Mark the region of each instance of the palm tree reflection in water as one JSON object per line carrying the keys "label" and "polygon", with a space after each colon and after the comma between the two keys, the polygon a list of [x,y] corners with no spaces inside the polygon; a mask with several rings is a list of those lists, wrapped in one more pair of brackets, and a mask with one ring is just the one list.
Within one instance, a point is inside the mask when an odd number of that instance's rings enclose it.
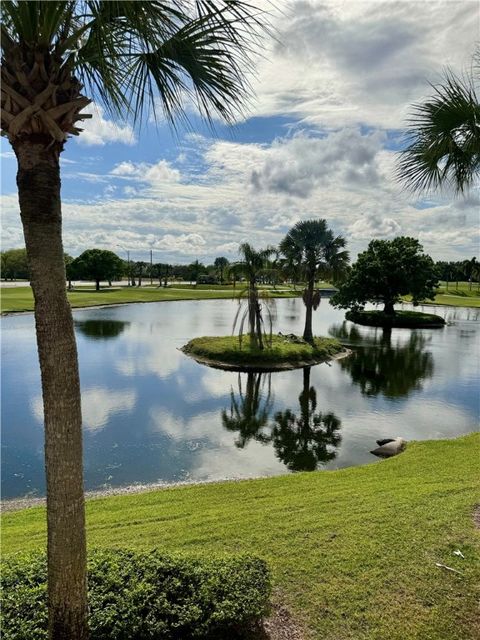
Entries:
{"label": "palm tree reflection in water", "polygon": [[247,380],[244,392],[242,384],[242,373],[238,377],[239,392],[237,396],[232,389],[230,411],[222,410],[222,424],[227,430],[238,432],[239,436],[236,442],[236,447],[243,448],[252,440],[266,445],[271,444],[275,451],[277,458],[283,462],[290,471],[311,471],[317,469],[320,465],[334,460],[341,441],[340,431],[341,421],[332,413],[317,413],[317,397],[315,389],[310,383],[311,367],[304,367],[303,372],[303,387],[299,396],[300,412],[297,416],[291,409],[276,412],[272,421],[270,417],[273,405],[271,386],[271,374],[253,373],[246,373]]}

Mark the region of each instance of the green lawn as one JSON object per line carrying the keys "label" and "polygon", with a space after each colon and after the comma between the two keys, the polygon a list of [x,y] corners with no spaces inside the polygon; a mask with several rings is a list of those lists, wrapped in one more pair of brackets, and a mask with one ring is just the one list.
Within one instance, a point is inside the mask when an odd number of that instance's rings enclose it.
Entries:
{"label": "green lawn", "polygon": [[[469,282],[458,282],[458,289],[455,282],[448,282],[448,290],[445,282],[441,282],[434,302],[427,301],[423,304],[438,305],[444,305],[464,307],[480,307],[480,294],[477,283],[472,283],[471,289]],[[412,300],[408,295],[404,299],[408,301]]]}
{"label": "green lawn", "polygon": [[[480,638],[480,620],[477,607],[480,581],[480,533],[474,529],[472,510],[479,501],[480,434],[474,434],[454,440],[411,443],[401,456],[365,466],[330,472],[299,473],[275,478],[182,487],[145,493],[90,500],[87,504],[88,544],[101,547],[158,548],[211,556],[226,553],[250,552],[265,558],[271,566],[276,592],[312,633],[310,637],[320,640],[472,640]],[[43,547],[45,543],[45,509],[34,508],[2,516],[3,554]],[[458,570],[459,574],[435,566],[438,562]],[[452,554],[460,548],[466,559]]]}
{"label": "green lawn", "polygon": [[[161,301],[231,298],[239,292],[240,288],[235,292],[232,288],[228,289],[217,288],[213,290],[197,288],[176,288],[172,286],[168,288],[144,287],[126,287],[114,289],[102,289],[98,292],[91,288],[83,288],[67,293],[73,308],[81,307],[128,303]],[[1,299],[1,309],[2,313],[33,310],[33,296],[30,287],[15,287],[9,288],[5,287],[0,289]],[[291,297],[300,294],[291,290],[276,291],[272,290],[271,295],[277,297]]]}

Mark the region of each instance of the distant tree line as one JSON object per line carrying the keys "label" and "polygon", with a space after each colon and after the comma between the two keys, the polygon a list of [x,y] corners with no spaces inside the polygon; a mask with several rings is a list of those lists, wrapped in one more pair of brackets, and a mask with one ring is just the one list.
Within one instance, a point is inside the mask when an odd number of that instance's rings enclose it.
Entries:
{"label": "distant tree line", "polygon": [[[239,266],[240,261],[231,262],[225,257],[219,256],[209,265],[197,260],[189,264],[157,263],[121,259],[115,252],[99,249],[88,249],[76,258],[65,254],[67,280],[71,289],[73,281],[89,280],[95,282],[98,290],[101,282],[110,282],[126,278],[130,286],[142,286],[146,281],[165,287],[172,281],[194,282],[200,284],[236,284],[238,280],[244,277]],[[295,244],[290,235],[288,240],[284,240],[279,249],[272,247],[265,257],[262,268],[256,277],[258,283],[275,286],[281,282],[288,282],[294,285],[311,280],[306,263],[302,263],[294,251]],[[434,265],[437,278],[446,283],[446,290],[453,286],[458,287],[459,282],[470,282],[470,289],[474,283],[480,283],[480,264],[475,257],[459,261],[437,261]],[[0,252],[1,276],[2,280],[29,280],[30,276],[25,249],[10,249]],[[336,276],[332,273],[324,273],[320,276],[331,279]]]}

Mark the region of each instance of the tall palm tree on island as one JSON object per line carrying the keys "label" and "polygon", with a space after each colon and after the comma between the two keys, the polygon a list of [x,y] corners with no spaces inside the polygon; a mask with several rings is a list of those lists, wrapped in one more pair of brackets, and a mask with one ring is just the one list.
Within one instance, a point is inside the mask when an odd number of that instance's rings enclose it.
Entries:
{"label": "tall palm tree on island", "polygon": [[320,292],[315,290],[315,279],[320,276],[338,281],[348,266],[349,258],[349,253],[344,249],[346,242],[342,236],[334,236],[333,231],[329,229],[324,219],[313,219],[298,222],[287,234],[280,244],[280,250],[287,259],[300,266],[304,271],[307,285],[304,291],[303,298],[306,310],[305,326],[303,336],[304,340],[313,343],[312,320],[312,313],[318,306],[320,302]]}
{"label": "tall palm tree on island", "polygon": [[[269,258],[275,250],[271,248],[260,250],[256,250],[248,243],[242,243],[239,247],[239,252],[242,260],[231,266],[235,269],[235,273],[244,276],[247,282],[247,286],[240,294],[239,301],[243,297],[247,297],[247,309],[241,318],[240,323],[240,341],[242,336],[245,320],[248,320],[249,335],[251,344],[255,347],[260,349],[264,348],[263,334],[262,297],[258,289],[258,282],[260,277],[267,267]],[[240,307],[234,322],[235,326],[241,311]],[[268,299],[263,296],[268,312]]]}
{"label": "tall palm tree on island", "polygon": [[76,346],[71,312],[66,294],[62,234],[59,157],[69,136],[81,134],[80,122],[90,116],[82,111],[94,99],[98,99],[112,116],[127,116],[137,122],[159,103],[168,122],[186,121],[185,105],[194,102],[208,122],[217,115],[229,122],[234,121],[250,92],[245,72],[250,69],[265,15],[250,3],[239,0],[112,1],[90,0],[62,1],[2,1],[1,120],[2,133],[10,141],[18,162],[17,180],[20,209],[31,276],[44,407],[48,545],[49,637],[58,640],[83,640],[87,637],[86,558],[80,393]]}

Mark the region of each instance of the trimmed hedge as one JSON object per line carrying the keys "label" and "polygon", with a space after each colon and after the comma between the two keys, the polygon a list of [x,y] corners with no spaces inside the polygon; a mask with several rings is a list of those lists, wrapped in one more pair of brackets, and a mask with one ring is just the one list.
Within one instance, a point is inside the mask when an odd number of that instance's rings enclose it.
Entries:
{"label": "trimmed hedge", "polygon": [[368,326],[395,328],[433,328],[442,327],[446,324],[444,319],[440,316],[433,314],[411,311],[396,311],[394,316],[388,315],[379,310],[364,310],[360,311],[348,311],[345,315],[346,319],[355,323]]}
{"label": "trimmed hedge", "polygon": [[[268,610],[270,584],[267,566],[263,560],[248,556],[208,561],[181,557],[166,556],[156,550],[142,553],[124,550],[97,550],[89,556],[88,568],[90,640],[181,640],[207,638],[233,638],[259,621]],[[4,561],[1,579],[2,595],[1,627],[3,640],[42,640],[47,638],[47,620],[46,555],[37,553],[10,558]]]}

